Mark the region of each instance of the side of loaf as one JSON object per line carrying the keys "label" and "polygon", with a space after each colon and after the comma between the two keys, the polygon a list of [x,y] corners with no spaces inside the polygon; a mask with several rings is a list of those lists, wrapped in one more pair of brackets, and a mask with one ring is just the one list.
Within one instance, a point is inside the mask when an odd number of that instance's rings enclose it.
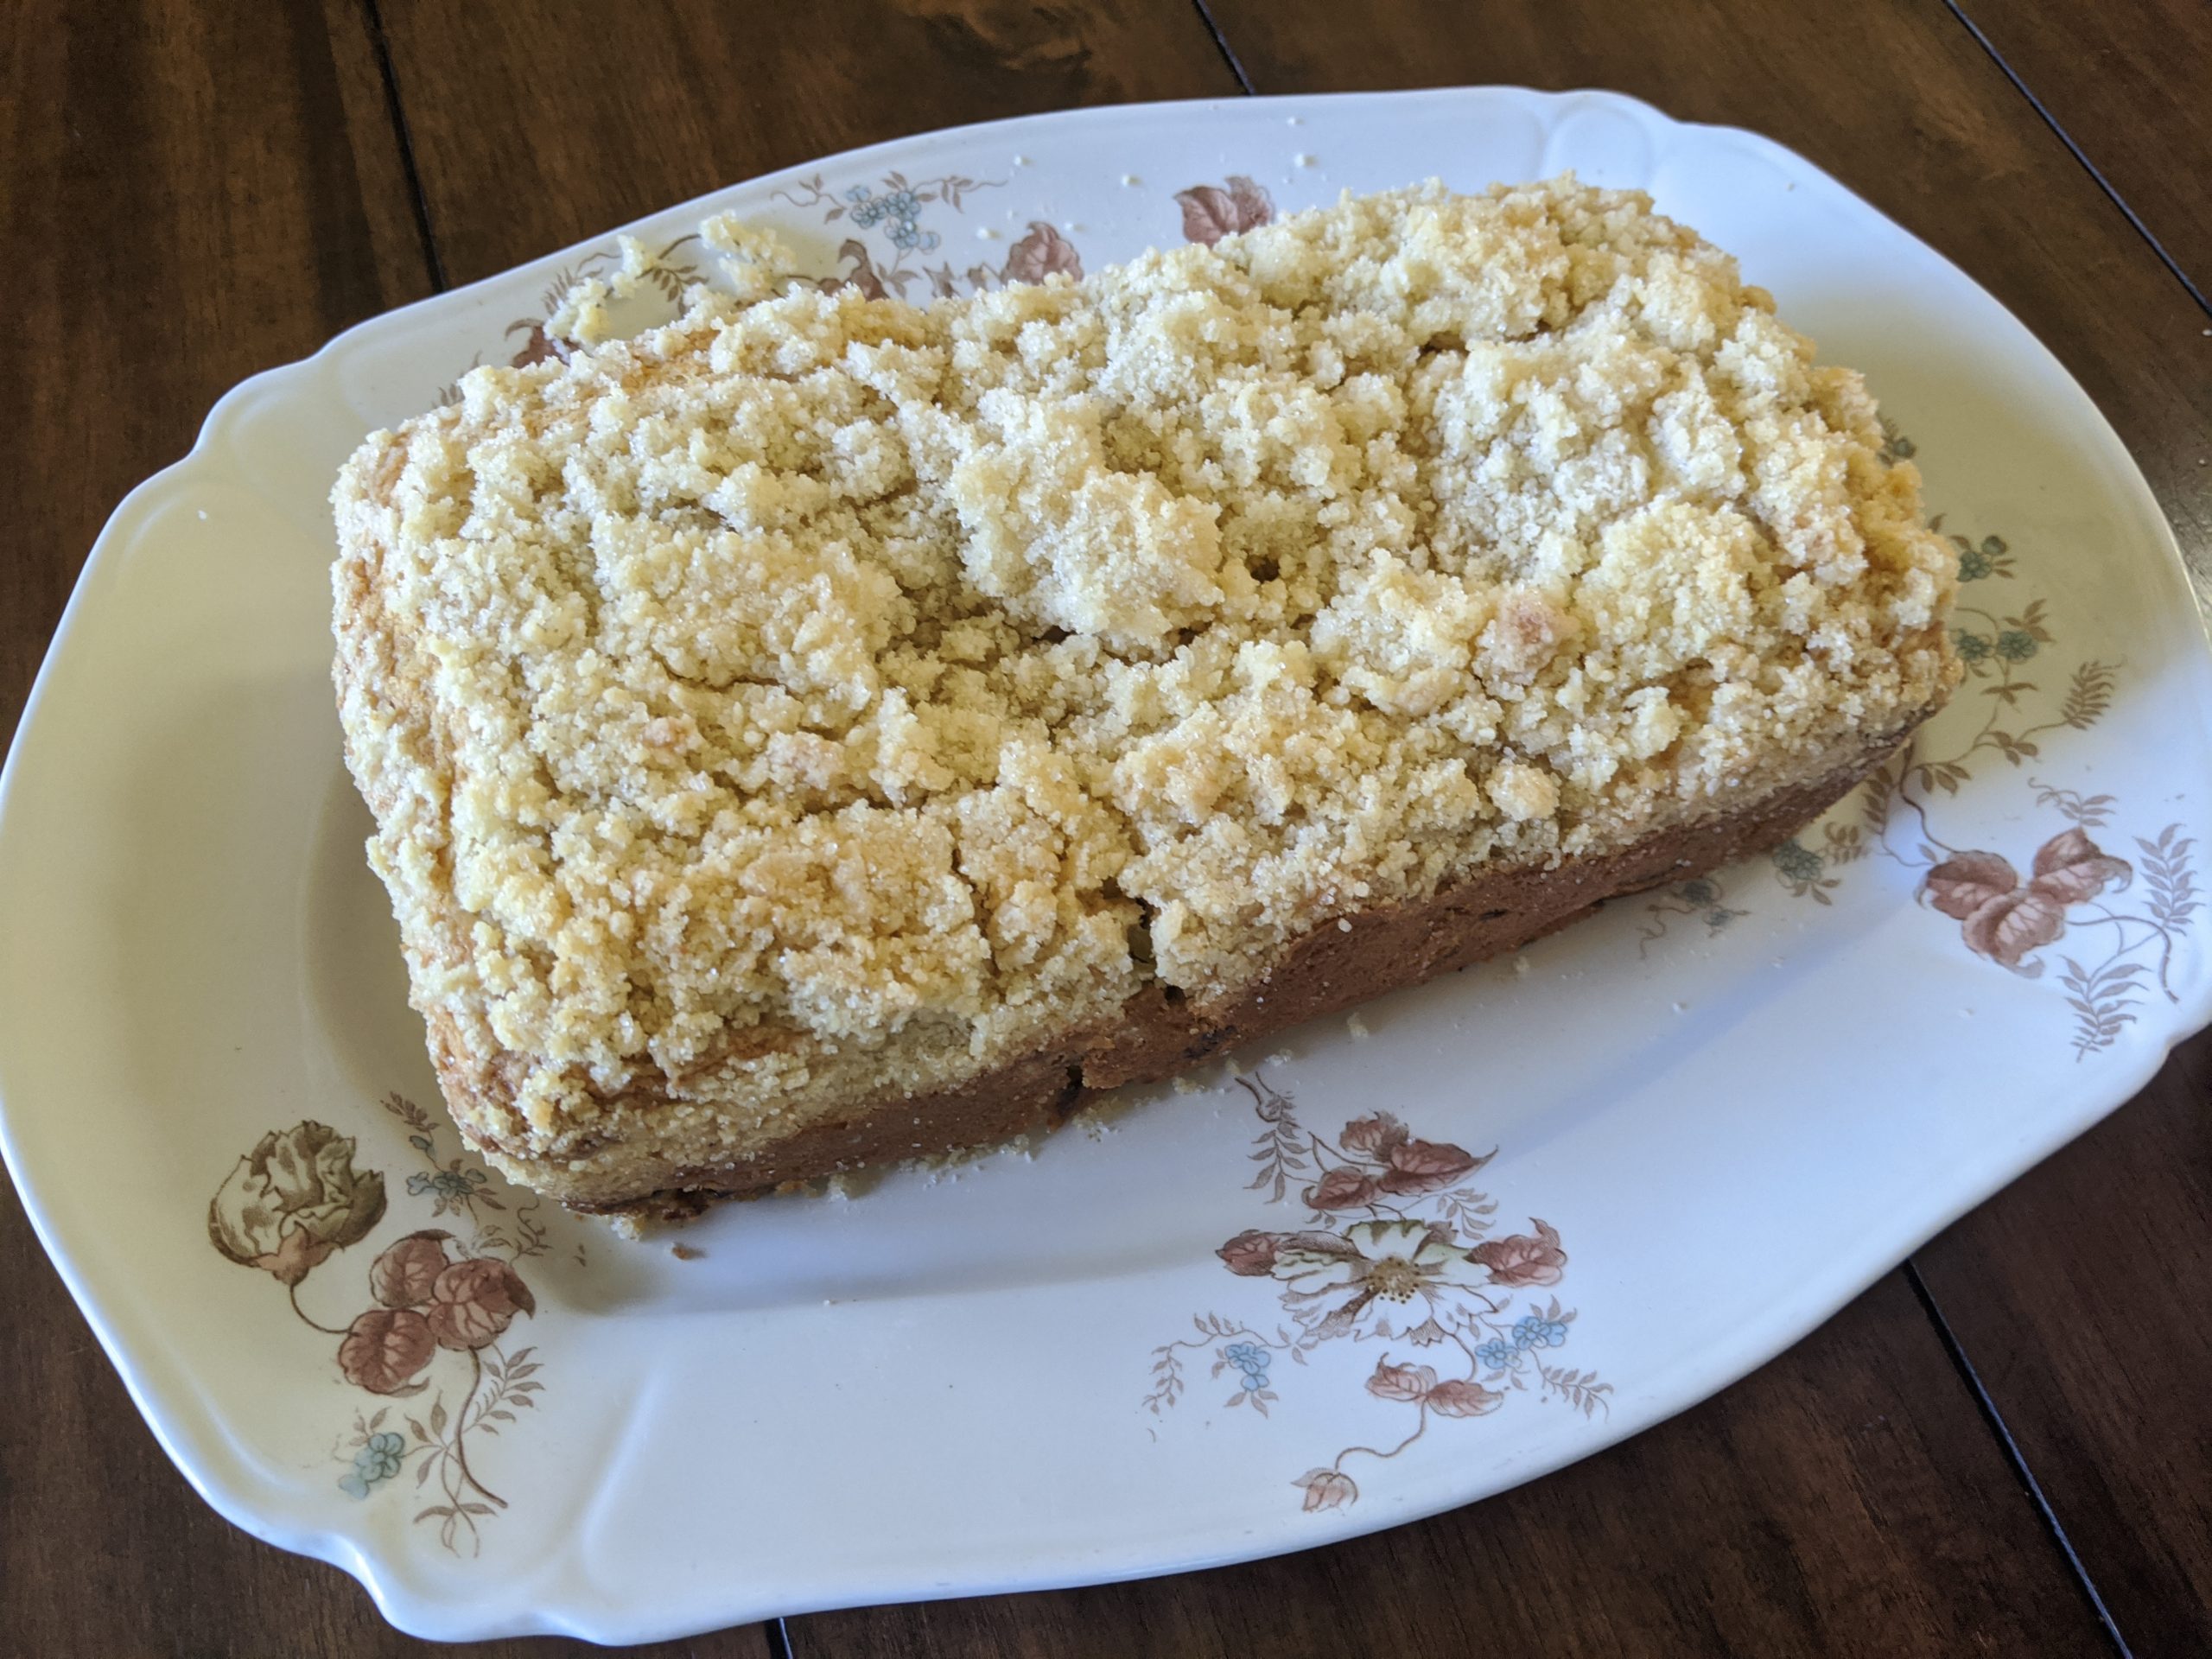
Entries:
{"label": "side of loaf", "polygon": [[761,299],[696,293],[677,323],[558,362],[471,373],[458,404],[371,437],[337,482],[336,673],[348,764],[378,823],[369,855],[391,893],[442,1087],[465,1136],[513,1177],[582,1209],[663,1215],[847,1169],[983,1144],[1054,1121],[1090,1090],[1170,1075],[1226,1045],[1516,945],[1620,892],[1684,876],[1786,836],[1878,762],[1956,683],[1946,621],[1956,571],[1854,374],[1823,366],[1726,257],[1630,194],[1555,182],[1465,198],[1431,187],[1363,199],[1097,275],[915,306],[808,287]]}

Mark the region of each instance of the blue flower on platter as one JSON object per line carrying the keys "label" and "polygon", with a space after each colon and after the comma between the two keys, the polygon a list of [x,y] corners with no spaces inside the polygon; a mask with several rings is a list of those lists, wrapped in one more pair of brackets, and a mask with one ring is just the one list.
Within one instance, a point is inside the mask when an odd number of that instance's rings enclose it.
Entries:
{"label": "blue flower on platter", "polygon": [[1518,1363],[1519,1350],[1502,1339],[1494,1338],[1478,1345],[1475,1351],[1476,1357],[1480,1363],[1493,1369],[1506,1369]]}
{"label": "blue flower on platter", "polygon": [[408,1191],[413,1196],[435,1195],[442,1198],[464,1200],[473,1198],[488,1179],[481,1170],[459,1170],[448,1168],[428,1173],[417,1173],[409,1176]]}
{"label": "blue flower on platter", "polygon": [[355,1454],[352,1472],[340,1478],[338,1485],[356,1499],[366,1498],[372,1487],[395,1476],[400,1469],[404,1454],[405,1439],[394,1432],[380,1432],[371,1435]]}
{"label": "blue flower on platter", "polygon": [[1825,861],[1823,855],[1804,847],[1794,836],[1774,849],[1770,855],[1771,861],[1786,880],[1802,883],[1819,880],[1824,872]]}
{"label": "blue flower on platter", "polygon": [[1548,1320],[1537,1315],[1529,1315],[1516,1322],[1513,1332],[1515,1345],[1520,1349],[1562,1346],[1567,1339],[1567,1326],[1563,1321]]}
{"label": "blue flower on platter", "polygon": [[1253,1344],[1241,1342],[1230,1344],[1224,1350],[1224,1357],[1233,1366],[1249,1374],[1263,1374],[1268,1368],[1270,1357],[1266,1350]]}

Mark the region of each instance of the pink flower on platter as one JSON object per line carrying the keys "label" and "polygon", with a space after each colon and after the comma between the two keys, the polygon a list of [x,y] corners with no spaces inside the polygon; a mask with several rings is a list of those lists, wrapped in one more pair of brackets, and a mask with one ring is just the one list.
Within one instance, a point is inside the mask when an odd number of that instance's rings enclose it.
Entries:
{"label": "pink flower on platter", "polygon": [[1374,1179],[1353,1167],[1342,1166],[1328,1171],[1318,1183],[1304,1190],[1304,1199],[1313,1209],[1326,1211],[1368,1207],[1380,1189]]}
{"label": "pink flower on platter", "polygon": [[451,1236],[441,1230],[428,1230],[409,1235],[388,1247],[371,1265],[369,1274],[370,1289],[376,1300],[387,1308],[417,1307],[429,1300],[439,1276],[450,1264],[442,1242]]}
{"label": "pink flower on platter", "polygon": [[378,1395],[397,1395],[417,1394],[428,1386],[427,1380],[410,1382],[430,1361],[437,1344],[428,1319],[414,1310],[375,1308],[354,1319],[340,1343],[338,1357],[340,1370],[348,1382]]}
{"label": "pink flower on platter", "polygon": [[1041,283],[1052,275],[1065,275],[1071,280],[1080,280],[1083,274],[1080,258],[1075,248],[1052,226],[1043,221],[1030,221],[1027,234],[1010,249],[1002,276],[1007,283]]}
{"label": "pink flower on platter", "polygon": [[1425,1400],[1438,1385],[1435,1369],[1424,1365],[1393,1365],[1386,1354],[1378,1363],[1374,1372],[1365,1382],[1368,1391],[1385,1400],[1410,1403]]}
{"label": "pink flower on platter", "polygon": [[1181,207],[1185,240],[1211,246],[1225,235],[1249,231],[1272,222],[1275,212],[1269,193],[1247,175],[1230,175],[1225,188],[1199,184],[1177,193],[1174,199]]}
{"label": "pink flower on platter", "polygon": [[1348,1505],[1357,1499],[1357,1488],[1350,1478],[1335,1470],[1316,1468],[1292,1483],[1306,1491],[1302,1509],[1310,1513]]}
{"label": "pink flower on platter", "polygon": [[453,1350],[474,1350],[486,1347],[505,1331],[518,1312],[535,1315],[534,1298],[513,1268],[496,1258],[481,1257],[455,1263],[438,1274],[425,1314],[437,1344]]}
{"label": "pink flower on platter", "polygon": [[1497,1409],[1504,1402],[1504,1393],[1487,1389],[1468,1380],[1450,1380],[1437,1384],[1426,1396],[1428,1408],[1444,1416],[1467,1417],[1485,1414]]}
{"label": "pink flower on platter", "polygon": [[2010,861],[1995,853],[1976,850],[1959,854],[1929,870],[1921,891],[1936,909],[1962,922],[1962,938],[1973,951],[2031,977],[2042,972],[2041,962],[2023,965],[2026,955],[2056,941],[2065,932],[2067,906],[2097,896],[2111,883],[2123,889],[2132,882],[2133,871],[2126,861],[2106,855],[2078,825],[2047,841],[2035,855],[2031,879],[2023,885]]}
{"label": "pink flower on platter", "polygon": [[1507,1287],[1551,1286],[1560,1282],[1567,1259],[1555,1229],[1541,1220],[1532,1218],[1536,1236],[1515,1235],[1479,1243],[1468,1252],[1472,1260],[1488,1269],[1490,1283]]}

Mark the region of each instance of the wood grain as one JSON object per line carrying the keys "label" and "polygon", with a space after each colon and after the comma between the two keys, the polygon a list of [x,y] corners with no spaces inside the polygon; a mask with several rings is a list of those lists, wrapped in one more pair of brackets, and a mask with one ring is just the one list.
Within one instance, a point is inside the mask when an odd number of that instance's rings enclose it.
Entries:
{"label": "wood grain", "polygon": [[794,1658],[1177,1656],[1177,1659],[1385,1654],[1583,1655],[1586,1656],[2095,1654],[2106,1650],[2101,1630],[1901,1280],[1894,1274],[1805,1344],[1705,1405],[1606,1454],[1480,1504],[1343,1546],[1180,1578],[1076,1591],[814,1616],[788,1622]]}
{"label": "wood grain", "polygon": [[453,280],[469,281],[702,192],[846,149],[942,126],[1099,103],[1235,94],[1239,88],[1200,19],[1185,0],[1121,0],[1039,5],[1021,0],[811,0],[806,4],[733,7],[703,0],[652,0],[622,8],[619,50],[611,50],[604,16],[559,3],[486,6],[467,0],[385,0],[385,24],[436,242]]}
{"label": "wood grain", "polygon": [[302,3],[254,18],[235,10],[152,1],[87,8],[26,0],[0,10],[0,243],[10,250],[10,363],[27,406],[0,429],[0,475],[10,480],[0,569],[0,736],[9,734],[92,539],[122,493],[188,448],[210,403],[244,376],[309,353],[345,325],[428,291],[416,236],[369,38],[351,5]]}
{"label": "wood grain", "polygon": [[2154,236],[2204,299],[2212,299],[2212,8],[2200,0],[2128,0],[2108,5],[2020,4],[2015,0],[1961,0],[1961,10]]}
{"label": "wood grain", "polygon": [[[0,552],[0,732],[10,733],[76,572],[106,515],[130,486],[186,450],[211,402],[242,377],[311,352],[342,327],[429,291],[423,254],[365,16],[349,0],[251,9],[132,1],[91,7],[18,2],[0,10],[0,242],[12,250],[12,366],[30,395],[26,414],[0,425],[0,475],[13,480]],[[443,1651],[491,1656],[590,1650],[577,1643],[509,1643],[438,1650],[392,1631],[356,1584],[335,1568],[269,1548],[220,1518],[188,1485],[156,1445],[41,1249],[10,1188],[0,1196],[0,1281],[8,1285],[8,1337],[0,1355],[0,1649],[50,1659],[147,1655],[381,1656]],[[758,1625],[706,1645],[659,1650],[753,1656],[766,1652]]]}
{"label": "wood grain", "polygon": [[1932,1296],[2003,1414],[2119,1625],[2139,1655],[2212,1653],[2212,1331],[2201,1312],[2212,1304],[2212,1033],[2186,1044],[2139,1100],[1924,1249],[1915,1261]]}

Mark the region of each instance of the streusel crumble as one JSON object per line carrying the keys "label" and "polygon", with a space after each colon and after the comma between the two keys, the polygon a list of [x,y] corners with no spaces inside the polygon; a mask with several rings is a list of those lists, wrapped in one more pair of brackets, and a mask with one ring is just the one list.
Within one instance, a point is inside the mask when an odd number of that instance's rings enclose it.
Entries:
{"label": "streusel crumble", "polygon": [[449,1098],[470,1137],[522,1178],[589,1204],[788,1173],[768,1154],[788,1137],[886,1102],[931,1097],[1113,1027],[1141,995],[1203,1006],[1243,990],[1313,930],[1484,878],[1596,860],[1826,776],[1939,704],[1955,676],[1942,625],[1955,580],[1948,545],[1923,523],[1912,467],[1885,464],[1874,405],[1855,373],[1823,365],[1725,255],[1629,194],[1554,182],[1460,197],[1435,186],[1353,200],[1218,244],[1154,253],[1100,275],[916,305],[807,288],[751,302],[698,289],[674,324],[561,361],[469,373],[459,403],[371,437],[337,483],[339,677],[349,762],[379,822],[370,857],[391,890]]}

